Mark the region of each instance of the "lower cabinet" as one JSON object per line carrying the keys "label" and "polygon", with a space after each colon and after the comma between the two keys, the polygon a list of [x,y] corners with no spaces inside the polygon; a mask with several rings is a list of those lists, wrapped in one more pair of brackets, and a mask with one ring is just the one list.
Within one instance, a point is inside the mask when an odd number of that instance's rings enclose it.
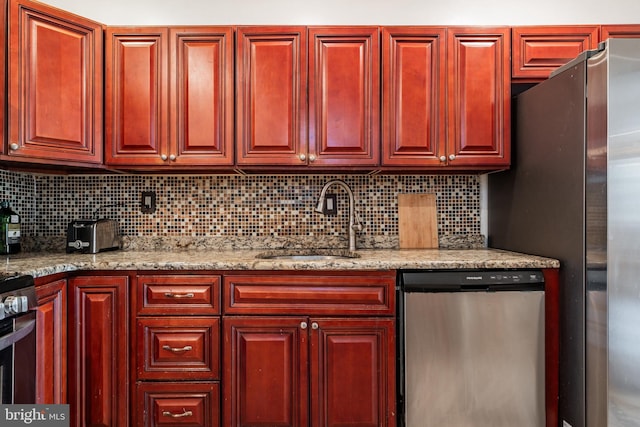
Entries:
{"label": "lower cabinet", "polygon": [[66,277],[37,279],[36,286],[37,301],[36,340],[37,351],[36,356],[36,404],[67,404],[67,282]]}
{"label": "lower cabinet", "polygon": [[101,426],[120,427],[129,425],[129,329],[128,322],[130,277],[125,275],[99,275],[71,277],[68,281],[69,290],[68,303],[69,376],[68,380],[71,426]]}
{"label": "lower cabinet", "polygon": [[[208,272],[108,272],[104,271],[43,280],[38,289],[40,315],[44,320],[39,327],[39,378],[47,377],[38,390],[40,403],[70,403],[71,426],[147,427],[158,426],[255,427],[259,426],[302,427],[396,427],[395,271],[265,271],[212,273]],[[55,332],[64,323],[64,298],[68,297],[66,329],[68,369],[56,351],[64,349],[65,334]],[[68,382],[68,400],[64,393],[64,371]]]}
{"label": "lower cabinet", "polygon": [[223,393],[225,404],[225,426],[253,426],[260,425],[297,426],[394,426],[395,360],[394,331],[395,325],[392,319],[362,318],[268,317],[249,316],[224,319],[225,352],[224,357],[225,375],[223,379]]}
{"label": "lower cabinet", "polygon": [[146,383],[142,382],[136,385],[135,404],[133,415],[134,420],[133,425],[138,426],[175,426],[206,427],[219,426],[219,383],[203,382],[188,383],[180,382]]}
{"label": "lower cabinet", "polygon": [[229,275],[224,277],[223,356],[222,397],[223,401],[223,423],[224,427],[275,426],[289,427],[308,426],[333,426],[394,427],[396,422],[394,285],[396,276],[388,272],[361,272],[357,274],[333,272],[281,273],[269,272],[256,275]]}
{"label": "lower cabinet", "polygon": [[132,406],[132,425],[141,427],[164,426],[216,427],[220,425],[220,287],[221,277],[217,275],[193,274],[138,274],[134,297],[135,336],[133,342],[135,350],[135,400]]}

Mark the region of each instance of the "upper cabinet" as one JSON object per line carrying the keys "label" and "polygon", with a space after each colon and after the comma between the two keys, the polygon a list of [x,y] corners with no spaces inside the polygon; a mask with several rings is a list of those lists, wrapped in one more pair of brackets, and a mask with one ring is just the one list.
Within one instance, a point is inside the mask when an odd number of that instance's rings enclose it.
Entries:
{"label": "upper cabinet", "polygon": [[241,27],[237,29],[236,58],[236,160],[239,167],[269,164],[287,166],[306,165],[307,145],[307,60],[306,27],[269,27]]}
{"label": "upper cabinet", "polygon": [[27,0],[11,0],[9,4],[8,57],[8,137],[2,158],[26,162],[80,166],[103,164],[103,28],[101,24],[40,3]]}
{"label": "upper cabinet", "polygon": [[0,34],[0,65],[8,70],[0,75],[7,88],[0,110],[8,119],[0,125],[5,140],[0,151],[0,162],[26,165],[108,168],[135,171],[228,172],[233,170],[255,172],[374,171],[424,173],[439,171],[484,171],[510,167],[511,83],[535,83],[547,78],[552,71],[609,37],[640,37],[640,25],[592,25],[496,27],[340,26],[277,26],[109,27],[32,0],[0,0],[9,30]]}
{"label": "upper cabinet", "polygon": [[106,93],[105,164],[112,166],[151,168],[163,168],[169,166],[203,167],[231,166],[233,162],[233,35],[232,27],[204,27],[182,28],[148,27],[131,28],[108,27],[106,31]]}
{"label": "upper cabinet", "polygon": [[447,148],[447,161],[449,166],[457,168],[481,168],[508,167],[510,163],[510,49],[510,29],[506,27],[453,28],[447,29]]}
{"label": "upper cabinet", "polygon": [[318,166],[375,166],[379,165],[380,105],[380,72],[379,31],[377,27],[309,27],[309,161]]}
{"label": "upper cabinet", "polygon": [[524,27],[516,27],[512,28],[513,40],[512,75],[513,79],[522,79],[532,81],[546,79],[552,71],[570,61],[583,51],[596,48],[600,39],[600,26],[526,26]]}
{"label": "upper cabinet", "polygon": [[600,31],[600,38],[602,41],[606,40],[610,38],[636,38],[640,37],[640,25],[602,25]]}
{"label": "upper cabinet", "polygon": [[486,169],[507,167],[510,163],[510,75],[509,70],[510,36],[508,27],[489,28],[385,27],[382,31],[383,43],[383,120],[382,167],[426,168],[469,169]]}
{"label": "upper cabinet", "polygon": [[236,64],[236,101],[237,105],[236,130],[236,163],[241,168],[278,168],[294,166],[339,168],[346,167],[376,167],[379,163],[379,74],[379,36],[377,27],[271,27],[241,27],[237,29]]}
{"label": "upper cabinet", "polygon": [[383,27],[382,32],[382,165],[409,167],[441,166],[446,164],[446,41],[446,29],[439,27],[403,27]]}

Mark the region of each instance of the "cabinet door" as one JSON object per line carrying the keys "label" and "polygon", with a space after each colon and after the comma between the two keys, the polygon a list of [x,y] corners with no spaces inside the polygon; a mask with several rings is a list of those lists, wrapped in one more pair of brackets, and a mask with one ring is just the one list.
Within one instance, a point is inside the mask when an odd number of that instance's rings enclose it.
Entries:
{"label": "cabinet door", "polygon": [[50,162],[74,165],[101,163],[103,158],[103,86],[103,30],[100,24],[43,4],[26,0],[10,1],[9,18],[9,68],[8,87],[9,91],[8,154],[22,161]]}
{"label": "cabinet door", "polygon": [[447,164],[439,158],[445,155],[446,144],[445,121],[446,108],[445,97],[446,67],[445,28],[411,27],[384,27],[382,31],[383,57],[382,98],[383,102],[382,165],[403,166],[430,166]]}
{"label": "cabinet door", "polygon": [[239,427],[263,425],[289,427],[308,426],[308,334],[305,317],[253,317],[227,317],[223,319],[224,330],[223,413],[225,426]]}
{"label": "cabinet door", "polygon": [[393,319],[337,319],[316,319],[312,318],[310,322],[311,332],[310,368],[311,388],[311,426],[322,427],[353,425],[368,427],[392,427],[396,426],[395,377],[395,327]]}
{"label": "cabinet door", "polygon": [[168,93],[167,72],[168,68],[167,29],[151,27],[137,28],[126,28],[108,27],[106,31],[106,49],[105,118],[105,163],[109,165],[163,165],[170,161],[167,144],[168,130]]}
{"label": "cabinet door", "polygon": [[552,71],[570,61],[583,51],[596,48],[599,41],[599,26],[526,26],[524,27],[516,27],[512,28],[513,44],[512,77],[518,79],[542,80],[547,78]]}
{"label": "cabinet door", "polygon": [[128,302],[128,277],[118,276],[92,276],[69,278],[69,311],[68,315],[69,361],[69,402],[71,406],[71,426],[127,426],[129,415],[128,401],[129,373]]}
{"label": "cabinet door", "polygon": [[233,82],[233,31],[231,27],[199,27],[197,28],[170,28],[170,52],[169,57],[171,62],[170,91],[171,97],[169,142],[170,148],[165,155],[176,158],[169,164],[184,165],[233,165],[233,117],[234,101]]}
{"label": "cabinet door", "polygon": [[10,148],[6,132],[7,130],[6,124],[4,118],[8,114],[8,108],[7,103],[8,99],[7,88],[6,84],[8,71],[7,70],[7,50],[8,5],[8,0],[0,0],[0,70],[4,70],[6,72],[0,72],[0,87],[6,89],[1,91],[0,92],[0,116],[4,120],[0,120],[0,159],[3,159]]}
{"label": "cabinet door", "polygon": [[309,27],[309,162],[316,166],[375,166],[379,165],[380,105],[380,88],[379,35],[377,27]]}
{"label": "cabinet door", "polygon": [[67,300],[66,279],[60,279],[44,285],[39,285],[36,289],[38,301],[36,326],[37,344],[38,351],[36,357],[36,403],[43,404],[62,404],[67,403]]}
{"label": "cabinet door", "polygon": [[305,27],[241,27],[237,29],[236,73],[237,118],[236,129],[236,161],[238,165],[266,165],[277,166],[306,164],[307,144],[307,52]]}
{"label": "cabinet door", "polygon": [[610,38],[636,38],[640,37],[640,25],[602,25],[600,31],[600,40],[604,41]]}
{"label": "cabinet door", "polygon": [[508,166],[510,162],[510,32],[508,27],[457,28],[448,28],[447,40],[448,72],[447,96],[448,110],[448,165],[454,167]]}

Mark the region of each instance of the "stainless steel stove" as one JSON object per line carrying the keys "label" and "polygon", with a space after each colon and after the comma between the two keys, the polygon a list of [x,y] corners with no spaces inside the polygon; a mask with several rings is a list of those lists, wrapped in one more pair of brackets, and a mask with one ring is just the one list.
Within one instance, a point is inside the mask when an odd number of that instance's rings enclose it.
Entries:
{"label": "stainless steel stove", "polygon": [[0,272],[0,404],[25,404],[36,403],[35,381],[36,331],[36,308],[37,302],[34,281],[32,276],[8,272]]}

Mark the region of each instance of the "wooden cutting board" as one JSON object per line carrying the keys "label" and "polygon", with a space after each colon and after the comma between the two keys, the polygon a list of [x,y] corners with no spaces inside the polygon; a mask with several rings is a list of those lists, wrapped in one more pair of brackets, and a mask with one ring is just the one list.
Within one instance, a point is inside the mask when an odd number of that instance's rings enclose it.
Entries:
{"label": "wooden cutting board", "polygon": [[438,248],[437,210],[436,207],[436,195],[427,193],[398,193],[399,245],[400,249],[425,248]]}

